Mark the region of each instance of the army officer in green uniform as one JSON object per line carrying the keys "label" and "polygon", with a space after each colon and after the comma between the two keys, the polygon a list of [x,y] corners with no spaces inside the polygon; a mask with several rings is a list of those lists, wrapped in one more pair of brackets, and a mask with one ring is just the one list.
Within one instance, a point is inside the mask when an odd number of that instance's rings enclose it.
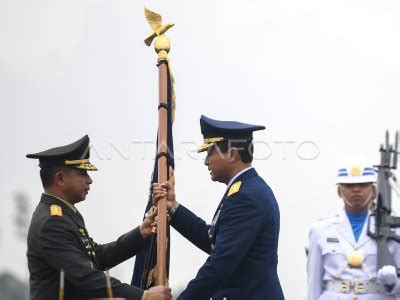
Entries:
{"label": "army officer in green uniform", "polygon": [[[32,217],[27,240],[28,247],[27,254],[30,277],[30,300],[41,300],[58,299],[60,278],[60,271],[64,270],[65,274],[64,299],[69,299],[106,298],[107,294],[106,278],[103,271],[111,268],[132,257],[146,246],[146,239],[150,236],[152,224],[156,214],[149,215],[140,226],[119,237],[116,241],[101,245],[97,244],[90,236],[82,216],[74,205],[84,200],[89,191],[92,180],[86,171],[94,171],[98,169],[89,162],[89,137],[85,136],[79,140],[69,145],[54,148],[41,152],[27,155],[28,158],[39,159],[40,173],[44,191]],[[145,291],[111,278],[111,284],[113,295],[131,300],[171,299],[171,291],[169,287],[159,286]]]}

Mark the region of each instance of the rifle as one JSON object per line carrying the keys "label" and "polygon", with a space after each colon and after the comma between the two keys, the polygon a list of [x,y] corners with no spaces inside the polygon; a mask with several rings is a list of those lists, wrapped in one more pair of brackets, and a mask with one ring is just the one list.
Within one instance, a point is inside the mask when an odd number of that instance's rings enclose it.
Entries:
{"label": "rifle", "polygon": [[400,243],[400,235],[396,234],[396,228],[400,228],[400,217],[391,216],[392,210],[392,188],[399,196],[399,191],[396,184],[396,179],[395,174],[391,171],[397,169],[398,143],[398,133],[396,131],[394,147],[389,142],[389,132],[386,130],[385,140],[385,144],[381,144],[380,149],[380,154],[381,158],[380,165],[374,166],[378,174],[378,193],[375,213],[372,213],[368,221],[368,235],[376,241],[377,245],[377,270],[381,269],[383,266],[390,265],[396,267],[397,273],[400,276],[400,270],[396,265],[393,257],[389,250],[388,245],[389,239]]}

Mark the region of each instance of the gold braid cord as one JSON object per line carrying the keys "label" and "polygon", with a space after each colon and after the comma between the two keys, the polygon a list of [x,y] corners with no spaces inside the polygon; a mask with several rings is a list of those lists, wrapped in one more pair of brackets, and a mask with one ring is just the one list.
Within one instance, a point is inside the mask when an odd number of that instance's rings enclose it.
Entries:
{"label": "gold braid cord", "polygon": [[156,265],[149,273],[147,280],[147,287],[150,287],[152,284],[156,284],[157,266]]}
{"label": "gold braid cord", "polygon": [[167,61],[169,73],[170,82],[171,92],[171,108],[172,124],[174,123],[175,119],[176,101],[175,102],[176,98],[175,89],[174,90],[175,81],[172,70],[171,63],[171,62],[168,56],[167,59]]}
{"label": "gold braid cord", "polygon": [[168,182],[169,182],[171,186],[175,186],[174,170],[171,165],[170,167],[169,165],[169,178]]}
{"label": "gold braid cord", "polygon": [[148,215],[153,213],[157,208],[157,206],[152,206],[145,215],[147,218]]}
{"label": "gold braid cord", "polygon": [[[156,279],[157,271],[157,267],[155,266],[150,272],[148,276],[147,285],[149,288],[152,284],[156,285]],[[167,280],[166,285],[169,286],[169,281],[167,277]]]}

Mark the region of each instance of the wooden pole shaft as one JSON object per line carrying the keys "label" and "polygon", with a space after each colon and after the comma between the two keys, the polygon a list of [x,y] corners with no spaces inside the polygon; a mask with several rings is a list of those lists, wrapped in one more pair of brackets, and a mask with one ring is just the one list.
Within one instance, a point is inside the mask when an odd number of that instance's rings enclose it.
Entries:
{"label": "wooden pole shaft", "polygon": [[[167,199],[165,197],[159,200],[158,205],[157,237],[157,285],[166,285],[166,264],[167,242],[166,236],[167,234]],[[158,153],[168,153],[167,134],[167,111],[164,107],[159,109],[158,138]],[[168,74],[167,64],[160,61],[159,68],[159,104],[167,104]],[[167,159],[164,155],[158,158],[158,183],[163,183],[167,181]]]}

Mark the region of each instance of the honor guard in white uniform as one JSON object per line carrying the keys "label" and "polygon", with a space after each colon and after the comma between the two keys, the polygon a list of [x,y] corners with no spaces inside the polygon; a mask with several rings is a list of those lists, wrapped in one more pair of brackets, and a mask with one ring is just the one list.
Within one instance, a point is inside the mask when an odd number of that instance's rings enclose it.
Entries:
{"label": "honor guard in white uniform", "polygon": [[[372,167],[364,166],[354,166],[346,168],[339,169],[337,178],[338,194],[344,203],[344,210],[333,216],[320,220],[311,226],[307,265],[308,279],[308,300],[326,299],[331,300],[369,300],[400,299],[400,289],[395,266],[385,266],[377,271],[377,244],[368,234],[368,223],[371,205],[377,193],[376,186],[376,173]],[[400,245],[393,241],[389,241],[389,250],[392,254],[397,267],[400,265]],[[370,227],[374,226],[372,217]]]}

